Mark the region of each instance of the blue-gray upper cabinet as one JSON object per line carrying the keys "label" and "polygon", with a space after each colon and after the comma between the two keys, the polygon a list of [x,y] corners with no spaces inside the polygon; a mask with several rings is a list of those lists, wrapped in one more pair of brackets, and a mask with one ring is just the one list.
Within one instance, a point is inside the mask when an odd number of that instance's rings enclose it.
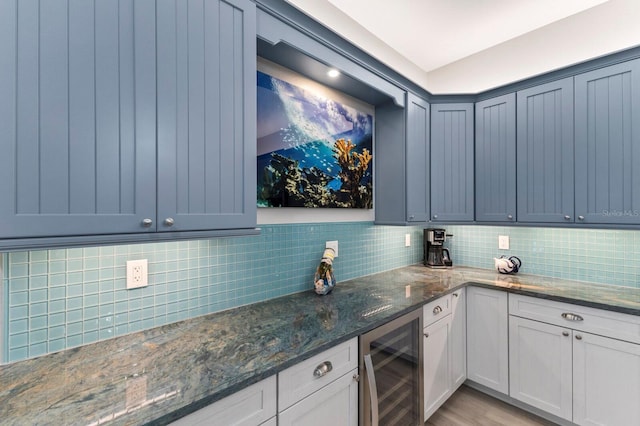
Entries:
{"label": "blue-gray upper cabinet", "polygon": [[517,217],[519,222],[557,223],[574,221],[574,99],[573,78],[564,79],[522,90],[517,93],[517,178],[518,208]]}
{"label": "blue-gray upper cabinet", "polygon": [[476,147],[475,166],[476,179],[475,184],[476,221],[505,222],[514,222],[516,218],[516,103],[515,93],[505,95],[475,103],[475,143]]}
{"label": "blue-gray upper cabinet", "polygon": [[374,157],[376,178],[375,187],[375,224],[402,225],[419,222],[426,223],[429,219],[429,138],[430,106],[426,101],[408,92],[404,109],[392,102],[382,105],[376,106],[376,144]]}
{"label": "blue-gray upper cabinet", "polygon": [[55,0],[42,1],[0,0],[0,183],[0,238],[9,238],[143,232],[153,230],[153,226],[143,227],[143,219],[155,219],[156,188],[155,165],[156,148],[155,5],[154,0],[104,1],[99,2]]}
{"label": "blue-gray upper cabinet", "polygon": [[422,99],[409,93],[407,100],[407,120],[406,124],[407,134],[406,162],[407,166],[407,222],[428,222],[430,210],[429,185],[430,122],[430,105]]}
{"label": "blue-gray upper cabinet", "polygon": [[431,195],[431,221],[474,221],[474,108],[473,104],[431,104],[431,177],[430,181]]}
{"label": "blue-gray upper cabinet", "polygon": [[158,156],[158,231],[178,231],[243,228],[255,228],[256,220],[255,184],[256,180],[256,83],[255,79],[256,59],[255,4],[248,0],[157,0]]}
{"label": "blue-gray upper cabinet", "polygon": [[591,223],[640,224],[640,60],[633,60],[575,76],[575,134],[576,140],[575,173],[576,184],[575,195],[575,210],[578,222]]}

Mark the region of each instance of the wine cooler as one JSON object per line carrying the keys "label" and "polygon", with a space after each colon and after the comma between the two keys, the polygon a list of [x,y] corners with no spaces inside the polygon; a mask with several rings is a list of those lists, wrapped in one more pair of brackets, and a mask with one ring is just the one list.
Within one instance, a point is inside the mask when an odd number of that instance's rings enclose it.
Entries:
{"label": "wine cooler", "polygon": [[423,368],[422,309],[418,309],[367,333],[360,337],[360,426],[422,426],[424,422],[423,399]]}

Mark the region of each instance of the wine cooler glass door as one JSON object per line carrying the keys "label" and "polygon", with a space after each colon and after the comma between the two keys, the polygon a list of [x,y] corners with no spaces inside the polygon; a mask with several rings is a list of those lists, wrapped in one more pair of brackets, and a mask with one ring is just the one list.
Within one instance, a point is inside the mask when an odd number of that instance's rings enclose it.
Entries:
{"label": "wine cooler glass door", "polygon": [[361,368],[364,374],[361,384],[361,424],[368,426],[410,426],[423,424],[422,345],[421,333],[422,325],[421,309],[395,320],[361,337]]}

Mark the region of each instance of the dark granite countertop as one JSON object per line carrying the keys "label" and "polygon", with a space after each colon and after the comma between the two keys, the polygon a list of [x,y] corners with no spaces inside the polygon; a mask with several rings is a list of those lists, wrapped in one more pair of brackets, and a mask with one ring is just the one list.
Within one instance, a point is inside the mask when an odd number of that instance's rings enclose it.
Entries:
{"label": "dark granite countertop", "polygon": [[[215,401],[344,341],[359,335],[460,287],[470,284],[632,314],[640,316],[640,289],[601,285],[522,274],[505,276],[490,270],[461,267],[445,270],[430,270],[418,264],[340,283],[329,296],[318,296],[309,291],[192,319],[0,367],[0,425],[53,424],[60,421],[74,425],[107,424],[112,425],[163,424]],[[131,393],[134,388],[141,389],[142,398]]]}

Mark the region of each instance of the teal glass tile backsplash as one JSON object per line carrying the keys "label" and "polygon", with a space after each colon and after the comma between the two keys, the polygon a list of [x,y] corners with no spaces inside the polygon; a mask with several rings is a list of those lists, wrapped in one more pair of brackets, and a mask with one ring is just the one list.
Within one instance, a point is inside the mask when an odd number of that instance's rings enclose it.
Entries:
{"label": "teal glass tile backsplash", "polygon": [[[593,282],[621,286],[640,288],[640,231],[626,230],[546,228],[453,225],[444,227],[448,233],[455,235],[444,244],[450,249],[454,264],[485,268],[494,268],[493,257],[516,255],[524,263],[521,272],[573,280]],[[510,250],[498,250],[498,235],[506,235],[510,237]]]}
{"label": "teal glass tile backsplash", "polygon": [[[337,282],[419,262],[422,258],[422,227],[375,226],[370,222],[335,223],[280,225],[263,225],[259,236],[192,241],[16,252],[3,254],[3,333],[3,362],[12,362],[246,304],[312,289],[313,275],[324,249],[325,241],[339,240],[339,256],[333,264]],[[147,258],[149,262],[149,287],[126,290],[126,260]],[[412,247],[404,247],[406,232],[411,234]]]}

